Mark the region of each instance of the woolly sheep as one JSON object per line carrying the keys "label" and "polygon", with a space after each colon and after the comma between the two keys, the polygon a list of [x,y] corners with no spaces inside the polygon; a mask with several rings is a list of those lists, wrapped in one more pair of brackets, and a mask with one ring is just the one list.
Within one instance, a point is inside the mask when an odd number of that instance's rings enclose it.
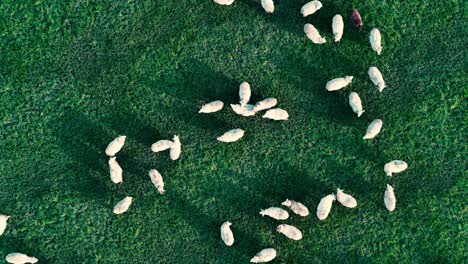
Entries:
{"label": "woolly sheep", "polygon": [[373,66],[369,68],[368,73],[369,76],[374,85],[376,85],[380,93],[381,92],[382,92],[385,87],[386,87],[385,82],[381,73],[378,69],[377,67]]}
{"label": "woolly sheep", "polygon": [[173,140],[173,144],[170,149],[170,157],[172,160],[176,160],[179,159],[181,152],[181,143],[179,137],[180,136],[174,135]]}
{"label": "woolly sheep", "polygon": [[116,161],[116,157],[110,157],[108,162],[109,166],[110,172],[111,181],[116,184],[119,183],[123,182],[123,178],[122,173],[123,175],[123,171],[118,162]]}
{"label": "woolly sheep", "polygon": [[343,192],[344,191],[338,188],[337,191],[336,197],[337,201],[343,205],[344,206],[349,208],[353,208],[357,206],[357,202],[355,198],[350,195]]}
{"label": "woolly sheep", "polygon": [[230,104],[231,107],[236,114],[244,116],[254,116],[255,114],[254,106],[250,104],[243,105],[243,106],[239,104]]}
{"label": "woolly sheep", "polygon": [[244,136],[245,131],[241,129],[237,128],[239,129],[233,129],[225,133],[221,136],[217,138],[218,141],[225,142],[234,142],[238,140]]}
{"label": "woolly sheep", "polygon": [[331,210],[333,201],[337,200],[336,199],[335,195],[333,193],[322,198],[319,204],[318,205],[316,214],[319,220],[325,220],[328,216]]}
{"label": "woolly sheep", "polygon": [[309,2],[304,5],[301,9],[301,14],[305,17],[315,13],[317,11],[323,6],[321,2],[316,0]]}
{"label": "woolly sheep", "polygon": [[199,113],[211,113],[220,111],[223,108],[224,104],[222,101],[217,100],[206,104],[202,106],[202,107],[199,111]]}
{"label": "woolly sheep", "polygon": [[233,0],[214,0],[215,3],[222,5],[230,5],[235,1]]}
{"label": "woolly sheep", "polygon": [[378,135],[380,132],[383,125],[383,123],[381,119],[375,119],[368,127],[365,136],[364,135],[363,139],[371,139]]}
{"label": "woolly sheep", "polygon": [[3,234],[7,226],[7,221],[10,217],[11,216],[4,215],[0,215],[0,237]]}
{"label": "woolly sheep", "polygon": [[263,116],[263,118],[265,118],[275,120],[288,120],[289,116],[289,115],[286,110],[278,108],[274,108],[276,109],[271,109],[266,112]]}
{"label": "woolly sheep", "polygon": [[393,173],[399,173],[404,171],[408,168],[408,164],[404,161],[400,160],[394,160],[390,162],[386,164],[385,163],[384,170],[387,175],[387,176],[391,177]]}
{"label": "woolly sheep", "polygon": [[384,202],[387,209],[387,210],[391,212],[395,210],[396,206],[396,198],[394,193],[394,189],[391,185],[387,184],[387,186],[386,190],[384,194]]}
{"label": "woolly sheep", "polygon": [[29,263],[37,263],[38,261],[38,259],[37,258],[28,256],[22,253],[10,253],[5,258],[8,263],[20,264]]}
{"label": "woolly sheep", "polygon": [[120,136],[116,138],[111,142],[110,142],[105,151],[106,155],[111,156],[109,157],[115,156],[115,154],[119,152],[125,143],[126,137],[127,136]]}
{"label": "woolly sheep", "polygon": [[272,261],[276,256],[277,254],[276,250],[272,248],[266,248],[257,253],[250,261],[250,262],[255,263],[264,263]]}
{"label": "woolly sheep", "polygon": [[289,218],[289,213],[283,209],[282,208],[274,207],[270,207],[270,208],[263,210],[260,211],[260,214],[263,216],[267,215],[268,216],[277,220],[285,220]]}
{"label": "woolly sheep", "polygon": [[273,0],[261,0],[261,4],[263,8],[266,12],[267,13],[273,13],[274,11],[274,4]]}
{"label": "woolly sheep", "polygon": [[173,141],[169,140],[159,140],[151,145],[151,151],[156,152],[156,153],[159,152],[164,151],[171,148],[173,145],[174,144]]}
{"label": "woolly sheep", "polygon": [[157,171],[157,170],[153,169],[149,171],[149,176],[151,180],[151,181],[157,189],[160,195],[165,193],[164,187],[164,183],[162,175]]}
{"label": "woolly sheep", "polygon": [[359,96],[356,92],[351,92],[349,95],[349,104],[354,112],[360,117],[365,111],[363,109],[361,100]]}
{"label": "woolly sheep", "polygon": [[353,9],[350,15],[350,20],[352,25],[359,29],[359,31],[360,31],[363,25],[362,19],[360,14],[359,14],[358,10],[354,9]]}
{"label": "woolly sheep", "polygon": [[277,226],[277,230],[278,232],[283,234],[287,237],[294,240],[301,240],[303,236],[301,231],[297,228],[291,225],[283,224]]}
{"label": "woolly sheep", "polygon": [[381,36],[380,31],[376,28],[375,28],[371,30],[370,35],[370,43],[373,50],[377,52],[378,55],[380,55],[382,51],[381,40]]}
{"label": "woolly sheep", "polygon": [[317,44],[321,44],[326,43],[326,39],[322,37],[321,36],[316,28],[311,24],[308,23],[304,25],[304,31],[306,35],[313,43]]}
{"label": "woolly sheep", "polygon": [[309,211],[308,208],[301,203],[293,200],[285,199],[287,200],[283,202],[282,205],[286,206],[292,210],[297,215],[305,217],[309,215]]}
{"label": "woolly sheep", "polygon": [[346,76],[344,77],[336,78],[331,80],[327,82],[326,86],[326,90],[329,91],[336,91],[341,89],[345,87],[352,82],[353,78],[353,76]]}
{"label": "woolly sheep", "polygon": [[332,30],[335,38],[335,42],[339,42],[341,39],[343,35],[344,25],[343,19],[341,15],[338,14],[334,16],[332,20]]}
{"label": "woolly sheep", "polygon": [[132,202],[133,197],[127,196],[116,204],[113,210],[113,213],[116,214],[121,214],[127,211],[129,208]]}
{"label": "woolly sheep", "polygon": [[240,105],[243,106],[247,104],[250,100],[251,95],[251,91],[250,84],[247,82],[243,82],[240,84],[239,91]]}
{"label": "woolly sheep", "polygon": [[275,98],[267,98],[263,100],[256,103],[254,107],[254,111],[257,112],[269,109],[277,105],[277,99]]}
{"label": "woolly sheep", "polygon": [[234,236],[232,231],[229,227],[233,224],[231,222],[227,221],[221,225],[221,237],[224,243],[228,246],[232,246],[234,242]]}

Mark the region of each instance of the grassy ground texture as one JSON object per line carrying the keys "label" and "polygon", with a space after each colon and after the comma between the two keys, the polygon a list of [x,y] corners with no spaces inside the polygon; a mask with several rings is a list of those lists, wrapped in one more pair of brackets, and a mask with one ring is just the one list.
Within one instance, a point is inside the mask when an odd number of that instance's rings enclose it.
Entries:
{"label": "grassy ground texture", "polygon": [[[210,0],[162,1],[24,1],[2,0],[0,11],[0,213],[11,215],[6,233],[0,237],[0,256],[18,251],[39,257],[40,263],[245,263],[262,248],[273,247],[278,251],[277,263],[460,263],[467,260],[466,154],[466,104],[467,100],[466,3],[460,0],[442,1],[416,0],[322,1],[324,7],[311,17],[302,18],[299,12],[306,0],[278,1],[274,15],[265,14],[258,0],[238,0],[230,7],[219,6]],[[196,114],[201,105],[212,100],[222,100],[227,104],[237,102],[237,88],[243,80],[251,83],[254,102],[267,97],[278,97],[280,107],[289,111],[290,121],[280,122],[237,116],[228,108],[211,115]],[[287,198],[298,200],[308,206],[312,214],[309,218],[293,217],[285,222],[299,227],[305,235],[303,241],[291,241],[274,230],[279,222],[259,215],[259,209],[278,205]],[[315,217],[315,208],[322,197],[335,191],[338,186],[357,198],[359,205],[354,209],[346,209],[336,203],[328,219],[322,222]],[[124,183],[116,186],[110,180],[104,149],[111,140],[121,134],[128,135],[128,141],[117,157],[124,170]],[[180,135],[183,146],[182,159],[173,163],[166,154],[151,154],[150,145],[157,140],[170,138],[175,134]],[[344,91],[329,93],[323,88],[329,79],[353,74],[353,83]],[[408,171],[388,179],[383,171],[383,165],[394,158],[409,162]],[[345,32],[341,43],[332,43],[331,18],[339,12],[345,19]],[[243,139],[233,144],[222,144],[214,139],[229,129],[240,127],[247,131]],[[233,247],[226,247],[219,237],[219,226],[226,220],[232,221],[236,241]],[[367,69],[377,65],[389,86],[380,94],[368,79]],[[394,186],[398,202],[396,211],[390,214],[383,205],[383,195],[387,182]],[[165,178],[167,193],[161,197],[150,181],[146,171],[157,168]],[[349,91],[359,92],[366,112],[358,119],[346,102]],[[361,140],[368,124],[377,117],[384,121],[383,131],[375,140]],[[383,40],[383,54],[378,57],[367,42],[372,27],[379,27]],[[325,45],[314,45],[303,33],[304,23],[312,23],[327,40]],[[118,216],[111,213],[114,204],[127,195],[134,196],[134,202],[128,213]],[[360,11],[365,25],[361,32],[353,31],[348,22],[348,14],[353,7]]]}

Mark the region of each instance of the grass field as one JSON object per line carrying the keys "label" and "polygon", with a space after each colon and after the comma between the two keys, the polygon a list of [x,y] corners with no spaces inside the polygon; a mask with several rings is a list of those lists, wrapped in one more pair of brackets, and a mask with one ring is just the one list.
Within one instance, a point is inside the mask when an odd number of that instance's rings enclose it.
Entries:
{"label": "grass field", "polygon": [[[258,0],[238,0],[230,7],[217,6],[211,0],[157,1],[25,1],[3,0],[0,6],[0,147],[0,213],[11,215],[5,234],[0,237],[0,257],[18,251],[35,256],[43,263],[247,263],[254,254],[266,247],[276,247],[278,256],[274,263],[462,263],[468,260],[466,155],[467,44],[466,3],[460,0],[440,1],[418,0],[321,1],[325,6],[312,16],[303,19],[298,12],[306,0],[278,1],[274,15],[265,14]],[[237,116],[228,107],[217,113],[205,115],[196,114],[201,104],[219,99],[227,104],[237,102],[238,86],[243,80],[251,83],[254,102],[267,97],[278,97],[279,107],[289,110],[290,120],[283,122]],[[286,222],[300,228],[304,235],[303,241],[292,241],[275,231],[278,221],[258,215],[260,209],[278,205],[287,198],[298,200],[308,206],[312,214],[309,218],[293,217]],[[338,186],[357,198],[359,206],[348,210],[336,202],[328,219],[320,222],[315,216],[315,208],[322,197],[335,191]],[[116,186],[110,180],[104,149],[111,140],[121,134],[128,135],[127,143],[117,157],[124,170],[124,183]],[[151,154],[150,144],[160,139],[170,138],[175,134],[180,135],[183,146],[181,159],[173,163],[166,154]],[[329,93],[324,88],[327,80],[346,75],[354,75],[353,83],[344,91]],[[408,170],[388,180],[382,166],[395,158],[409,162]],[[342,14],[346,24],[342,43],[332,43],[331,20],[336,13]],[[380,94],[368,79],[367,68],[376,65],[384,75],[388,88]],[[214,139],[231,128],[246,129],[246,136],[235,144],[222,144]],[[350,109],[346,98],[350,90],[359,92],[366,112],[359,119]],[[315,46],[303,33],[304,23],[313,23],[329,42]],[[165,178],[167,193],[161,197],[150,181],[146,171],[157,168]],[[396,211],[389,213],[383,205],[383,195],[387,182],[394,186],[398,202]],[[367,42],[372,27],[379,27],[383,38],[383,54],[378,57]],[[219,236],[219,226],[229,219],[237,242],[231,247],[225,247]],[[375,118],[383,119],[384,129],[375,140],[361,140],[368,125]],[[132,207],[123,216],[111,214],[114,204],[127,195],[135,197]],[[365,23],[362,32],[353,31],[347,20],[352,7],[359,9]]]}

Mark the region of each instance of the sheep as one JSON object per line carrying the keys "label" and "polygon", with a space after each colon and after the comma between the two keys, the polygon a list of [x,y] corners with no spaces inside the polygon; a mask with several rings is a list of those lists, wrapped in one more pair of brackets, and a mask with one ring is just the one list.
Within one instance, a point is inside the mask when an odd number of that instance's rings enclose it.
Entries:
{"label": "sheep", "polygon": [[11,216],[4,215],[0,215],[0,237],[3,234],[7,226],[7,222],[10,217]]}
{"label": "sheep", "polygon": [[275,258],[277,254],[276,250],[272,248],[266,248],[257,253],[250,261],[252,263],[263,263],[272,261]]}
{"label": "sheep", "polygon": [[325,220],[328,216],[331,210],[333,201],[337,200],[336,199],[335,195],[333,193],[322,198],[318,205],[317,209],[316,214],[319,220]]}
{"label": "sheep", "polygon": [[349,104],[354,112],[360,117],[365,111],[363,109],[361,100],[359,96],[356,92],[351,92],[349,95]]}
{"label": "sheep", "polygon": [[377,136],[380,132],[383,125],[383,123],[381,119],[375,119],[368,127],[366,133],[363,137],[363,139],[371,139]]}
{"label": "sheep", "polygon": [[174,135],[173,140],[173,144],[170,149],[170,158],[173,160],[175,160],[179,159],[181,152],[181,143],[178,135]]}
{"label": "sheep", "polygon": [[115,156],[115,154],[119,152],[124,145],[125,144],[126,136],[120,136],[116,138],[111,142],[110,142],[105,151],[106,155],[111,157],[114,156]]}
{"label": "sheep", "polygon": [[234,142],[238,140],[244,136],[245,131],[241,129],[237,128],[239,129],[233,129],[225,133],[221,136],[217,138],[218,141],[225,142]]}
{"label": "sheep", "polygon": [[251,95],[251,91],[250,84],[247,82],[243,82],[240,84],[239,91],[240,105],[243,106],[247,104],[250,100]]}
{"label": "sheep", "polygon": [[289,218],[289,213],[283,209],[281,208],[275,207],[271,207],[267,209],[263,209],[259,212],[262,216],[262,217],[266,215],[277,220],[285,220]]}
{"label": "sheep", "polygon": [[391,185],[387,184],[387,186],[386,190],[384,194],[384,202],[387,209],[387,210],[391,212],[395,210],[396,206],[396,198],[394,193],[394,189]]}
{"label": "sheep", "polygon": [[129,196],[127,196],[116,204],[113,210],[113,213],[116,214],[121,214],[126,212],[129,208],[132,203],[132,200],[133,198]]}
{"label": "sheep", "polygon": [[359,10],[353,9],[350,15],[350,20],[352,25],[359,29],[359,32],[362,28],[363,24],[361,16],[358,11]]}
{"label": "sheep", "polygon": [[336,197],[337,201],[343,205],[344,206],[349,208],[353,208],[357,206],[357,202],[355,198],[350,195],[343,192],[344,191],[338,188],[337,190]]}
{"label": "sheep", "polygon": [[273,13],[274,11],[274,4],[273,0],[261,0],[261,4],[266,13]]}
{"label": "sheep", "polygon": [[308,208],[301,203],[293,200],[286,199],[282,204],[282,205],[286,206],[292,210],[297,215],[305,217],[309,215],[309,211]]}
{"label": "sheep", "polygon": [[164,183],[162,175],[155,169],[153,169],[149,171],[149,176],[151,180],[151,181],[157,189],[159,193],[161,195],[165,193],[164,187]]}
{"label": "sheep", "polygon": [[214,2],[220,5],[227,5],[227,6],[231,5],[234,1],[235,0],[214,0]]}
{"label": "sheep", "polygon": [[248,117],[249,116],[254,116],[256,113],[255,109],[254,111],[254,106],[250,104],[243,105],[239,104],[230,104],[231,107],[236,114]]}
{"label": "sheep", "polygon": [[327,82],[326,86],[326,90],[329,91],[336,91],[341,89],[345,87],[352,82],[353,78],[353,76],[346,76],[344,77],[336,78],[331,80]]}
{"label": "sheep", "polygon": [[277,226],[277,230],[278,232],[283,234],[287,237],[294,240],[301,240],[303,236],[301,231],[297,228],[291,225],[283,224]]}
{"label": "sheep", "polygon": [[29,263],[37,263],[38,261],[38,259],[34,257],[31,257],[22,253],[9,253],[5,258],[8,263],[20,264]]}
{"label": "sheep", "polygon": [[221,225],[221,237],[226,246],[232,246],[234,242],[234,236],[232,231],[229,227],[233,224],[231,222],[227,221]]}
{"label": "sheep", "polygon": [[288,112],[286,110],[278,108],[274,108],[276,109],[271,109],[266,112],[263,116],[263,118],[265,118],[275,120],[288,120],[289,116]]}
{"label": "sheep", "polygon": [[371,30],[370,35],[370,43],[373,50],[377,52],[378,55],[380,55],[382,51],[381,39],[381,35],[379,30],[376,28],[375,28]]}
{"label": "sheep", "polygon": [[343,19],[341,15],[338,14],[334,16],[332,20],[332,30],[335,38],[335,42],[339,42],[341,39],[343,35],[344,28],[344,24]]}
{"label": "sheep", "polygon": [[373,82],[373,84],[377,86],[379,92],[382,92],[385,87],[386,87],[385,82],[381,73],[378,69],[377,67],[373,66],[369,68],[368,73],[369,76],[371,81]]}
{"label": "sheep", "polygon": [[301,14],[305,17],[315,13],[317,11],[323,6],[321,2],[316,0],[309,2],[304,5],[301,9]]}
{"label": "sheep", "polygon": [[151,151],[155,152],[155,153],[159,152],[164,151],[171,148],[173,146],[174,142],[170,140],[159,140],[151,145]]}
{"label": "sheep", "polygon": [[390,162],[389,162],[384,166],[384,170],[387,176],[391,177],[393,173],[399,173],[404,171],[408,168],[408,164],[404,161],[400,160],[394,160]]}
{"label": "sheep", "polygon": [[312,24],[308,23],[304,25],[304,31],[306,35],[313,43],[317,44],[321,44],[326,43],[326,39],[322,37],[321,36],[318,31]]}
{"label": "sheep", "polygon": [[224,104],[222,101],[217,100],[206,104],[202,106],[202,107],[199,111],[199,113],[211,113],[220,111],[223,108]]}
{"label": "sheep", "polygon": [[110,171],[110,175],[111,179],[112,182],[117,184],[123,182],[123,175],[122,177],[123,171],[119,164],[116,160],[116,157],[110,157],[108,163]]}
{"label": "sheep", "polygon": [[269,109],[277,105],[277,99],[275,98],[267,98],[263,100],[256,103],[254,107],[254,111],[257,112]]}

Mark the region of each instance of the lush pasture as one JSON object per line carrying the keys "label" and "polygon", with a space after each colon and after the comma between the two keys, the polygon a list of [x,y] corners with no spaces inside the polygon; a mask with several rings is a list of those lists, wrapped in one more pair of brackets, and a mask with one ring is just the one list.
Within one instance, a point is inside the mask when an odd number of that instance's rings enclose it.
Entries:
{"label": "lush pasture", "polygon": [[[298,12],[306,0],[278,0],[274,15],[266,15],[257,0],[238,0],[230,7],[216,6],[211,0],[135,1],[24,1],[2,0],[0,11],[0,213],[12,215],[9,226],[0,240],[0,258],[15,250],[33,255],[43,263],[246,263],[261,248],[274,246],[279,252],[276,263],[459,263],[467,260],[466,156],[467,44],[466,4],[459,0],[445,1],[413,0],[323,1],[324,7],[314,15],[303,19]],[[245,80],[251,83],[254,102],[270,96],[278,98],[280,107],[289,110],[290,121],[280,122],[237,116],[228,107],[216,114],[198,115],[198,108],[206,102],[219,99],[228,104],[236,102],[238,85]],[[278,222],[258,215],[261,208],[278,205],[287,198],[300,200],[314,212],[309,218],[292,217],[288,222],[300,228],[305,235],[302,241],[292,241],[274,231]],[[320,223],[315,216],[315,208],[321,197],[335,191],[338,186],[355,196],[360,204],[353,210],[336,205],[327,220]],[[118,134],[126,134],[129,140],[117,157],[124,170],[124,184],[116,185],[110,181],[104,148]],[[183,145],[182,159],[173,163],[167,155],[150,153],[151,142],[179,134]],[[325,84],[329,79],[353,74],[353,82],[344,92],[326,93]],[[392,159],[402,159],[410,163],[407,171],[387,179],[382,166]],[[384,75],[388,87],[381,95],[368,79],[367,68],[376,65]],[[341,43],[332,43],[331,19],[338,12],[345,18],[345,32]],[[246,136],[235,144],[222,144],[214,139],[231,128],[246,129]],[[383,54],[379,57],[369,48],[368,36],[372,27],[379,27],[383,37]],[[226,247],[219,238],[219,227],[226,219],[231,221],[236,240],[233,247]],[[390,214],[384,206],[382,197],[387,182],[394,186],[398,201],[396,211]],[[303,24],[313,23],[329,42],[316,46],[303,34]],[[346,101],[349,90],[359,92],[366,112],[358,119]],[[161,197],[150,181],[146,171],[157,168],[165,178],[167,193]],[[361,140],[368,125],[375,118],[383,119],[384,129],[375,140]],[[134,197],[134,203],[126,214],[116,216],[111,213],[113,205],[128,194]],[[359,8],[365,25],[361,32],[352,30],[347,20],[352,7]]]}

